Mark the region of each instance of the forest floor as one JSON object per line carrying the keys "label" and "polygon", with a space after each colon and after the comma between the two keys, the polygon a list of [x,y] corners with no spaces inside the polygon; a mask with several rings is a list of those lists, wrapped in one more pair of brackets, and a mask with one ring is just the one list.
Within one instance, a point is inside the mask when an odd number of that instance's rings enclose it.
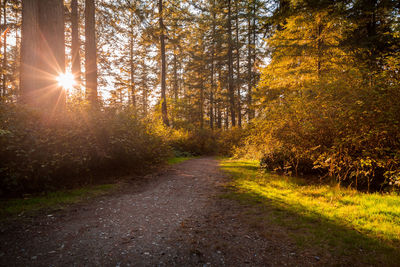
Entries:
{"label": "forest floor", "polygon": [[0,266],[7,266],[286,266],[336,265],[338,262],[327,254],[316,256],[312,249],[298,249],[295,243],[288,235],[283,226],[264,224],[261,230],[259,224],[252,224],[251,214],[258,211],[248,212],[255,207],[241,204],[235,200],[221,197],[230,188],[226,186],[230,179],[220,170],[217,159],[209,157],[189,160],[175,165],[158,173],[125,182],[121,188],[108,195],[97,197],[86,203],[74,204],[64,210],[32,217],[28,220],[1,221],[0,230]]}

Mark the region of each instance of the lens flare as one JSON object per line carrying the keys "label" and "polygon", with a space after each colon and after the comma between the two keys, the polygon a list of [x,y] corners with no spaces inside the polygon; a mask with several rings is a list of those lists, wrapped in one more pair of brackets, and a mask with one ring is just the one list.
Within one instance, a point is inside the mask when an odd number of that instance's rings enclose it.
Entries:
{"label": "lens flare", "polygon": [[62,87],[67,90],[69,90],[73,88],[76,83],[73,74],[69,72],[65,73],[63,73],[58,76],[57,79],[58,85]]}

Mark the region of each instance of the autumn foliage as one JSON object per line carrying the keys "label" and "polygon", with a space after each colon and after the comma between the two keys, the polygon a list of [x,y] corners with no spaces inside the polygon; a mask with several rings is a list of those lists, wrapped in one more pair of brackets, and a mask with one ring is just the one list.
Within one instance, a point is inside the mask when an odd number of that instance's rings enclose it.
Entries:
{"label": "autumn foliage", "polygon": [[[347,6],[340,3],[311,3],[299,1],[291,3],[287,8],[284,19],[276,18],[271,20],[276,29],[268,40],[271,62],[261,70],[261,79],[256,89],[255,96],[258,102],[259,114],[243,147],[238,153],[257,156],[267,169],[294,174],[317,174],[321,177],[331,177],[337,181],[360,189],[379,190],[386,188],[397,188],[400,183],[400,99],[400,64],[398,24],[390,12],[391,3],[382,3],[376,6],[358,6],[362,1],[357,1],[356,6]],[[372,22],[370,14],[375,14]]]}

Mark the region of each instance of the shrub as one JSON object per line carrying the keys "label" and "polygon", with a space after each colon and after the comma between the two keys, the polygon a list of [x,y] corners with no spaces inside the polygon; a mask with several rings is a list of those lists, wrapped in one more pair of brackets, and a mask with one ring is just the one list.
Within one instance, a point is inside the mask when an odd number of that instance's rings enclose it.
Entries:
{"label": "shrub", "polygon": [[175,153],[180,154],[184,154],[196,156],[201,155],[212,155],[218,152],[217,145],[214,133],[209,129],[201,129],[187,130],[182,128],[182,129],[171,130],[169,141],[170,146],[174,149]]}
{"label": "shrub", "polygon": [[217,137],[217,145],[218,153],[219,155],[228,156],[235,156],[235,152],[237,149],[237,147],[240,147],[245,139],[248,135],[248,131],[244,129],[238,127],[227,130],[217,132],[216,139]]}
{"label": "shrub", "polygon": [[289,95],[282,101],[271,102],[268,111],[257,119],[252,126],[248,128],[249,133],[242,146],[236,149],[235,155],[258,158],[266,169],[293,174],[322,174],[326,177],[333,177],[337,182],[353,186],[359,189],[372,190],[381,190],[400,186],[400,109],[398,103],[400,99],[397,87],[389,86],[384,81],[376,79],[375,87],[366,89],[342,83],[336,84],[326,84],[324,90],[316,96],[311,97],[307,95]]}
{"label": "shrub", "polygon": [[52,117],[46,116],[38,112],[17,106],[1,104],[0,110],[0,183],[2,194],[41,191],[51,188],[65,186],[77,183],[86,183],[90,182],[88,173],[100,173],[106,170],[116,170],[127,169],[141,172],[147,166],[160,163],[170,154],[169,146],[164,142],[163,138],[152,131],[152,126],[144,123],[128,112],[121,112],[117,113],[106,110],[102,112],[91,112],[81,109],[67,112],[61,116]]}

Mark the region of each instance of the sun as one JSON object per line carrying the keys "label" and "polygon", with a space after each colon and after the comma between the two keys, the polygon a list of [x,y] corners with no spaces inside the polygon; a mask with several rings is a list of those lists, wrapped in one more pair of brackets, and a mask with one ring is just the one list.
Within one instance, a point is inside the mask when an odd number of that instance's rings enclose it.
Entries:
{"label": "sun", "polygon": [[69,90],[73,88],[76,83],[75,79],[73,74],[69,72],[65,72],[67,73],[61,73],[57,78],[58,85],[62,87],[67,90]]}

